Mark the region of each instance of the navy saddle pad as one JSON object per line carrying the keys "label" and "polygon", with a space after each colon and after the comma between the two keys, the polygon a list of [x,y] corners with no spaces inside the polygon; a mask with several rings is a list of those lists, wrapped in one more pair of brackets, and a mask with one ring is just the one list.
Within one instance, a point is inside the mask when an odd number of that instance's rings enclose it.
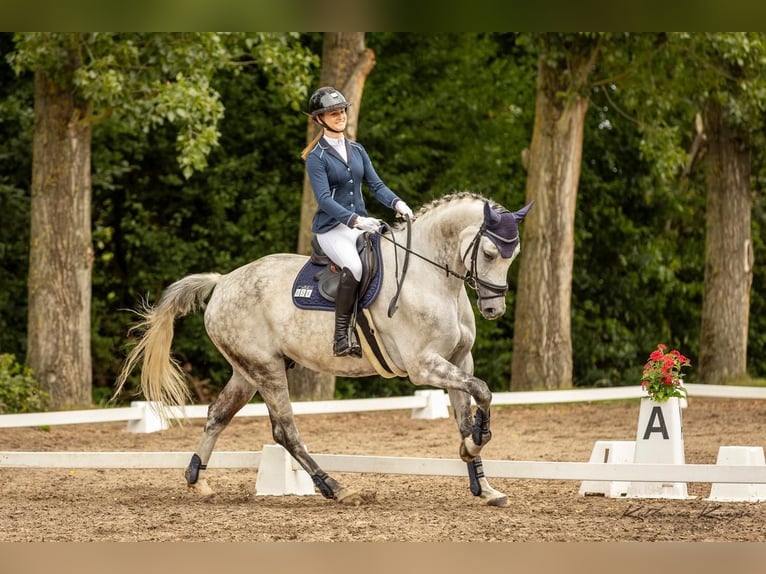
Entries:
{"label": "navy saddle pad", "polygon": [[[309,259],[296,276],[292,288],[292,301],[299,308],[309,310],[320,310],[335,311],[335,302],[325,298],[320,291],[318,277],[320,273],[327,271],[327,265],[317,265]],[[360,308],[367,308],[376,298],[382,283],[383,269],[380,250],[380,236],[376,234],[370,237],[374,255],[378,262],[376,274],[371,280],[368,288],[359,301]]]}

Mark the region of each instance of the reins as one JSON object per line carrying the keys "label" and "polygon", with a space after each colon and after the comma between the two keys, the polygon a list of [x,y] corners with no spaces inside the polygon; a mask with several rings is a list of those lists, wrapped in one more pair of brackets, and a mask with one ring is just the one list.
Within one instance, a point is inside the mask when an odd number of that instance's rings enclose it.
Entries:
{"label": "reins", "polygon": [[392,241],[395,247],[395,274],[397,286],[396,292],[389,305],[388,312],[388,318],[392,317],[398,308],[396,304],[398,300],[408,267],[409,257],[411,250],[411,219],[409,215],[405,215],[405,218],[407,226],[407,244],[405,248],[405,255],[401,277],[399,276],[398,267],[398,255],[396,251],[398,245],[394,239]]}
{"label": "reins", "polygon": [[408,245],[406,246],[399,243],[394,239],[390,238],[383,234],[380,236],[391,243],[397,248],[404,250],[408,255],[411,254],[421,259],[438,268],[445,270],[447,276],[451,275],[463,281],[469,280],[471,274],[467,272],[463,275],[458,274],[451,270],[448,265],[442,265],[409,248],[410,240],[410,236],[409,217],[408,219]]}
{"label": "reins", "polygon": [[[471,288],[477,292],[480,300],[504,297],[508,289],[507,284],[503,285],[495,284],[481,279],[478,275],[476,257],[478,252],[481,236],[488,233],[485,224],[481,225],[462,257],[463,263],[471,251],[471,263],[465,274],[459,274],[449,268],[449,264],[441,264],[411,249],[411,219],[406,216],[407,226],[407,245],[405,246],[397,242],[392,232],[390,238],[383,234],[380,235],[395,246],[395,253],[397,285],[397,290],[389,305],[388,316],[390,317],[396,312],[396,305],[407,270],[408,256],[411,254],[444,271],[447,277],[452,276],[464,282]],[[396,249],[402,249],[406,252],[401,279],[398,275],[398,258],[396,254]],[[483,287],[492,293],[492,297],[483,297],[479,291],[479,286]]]}

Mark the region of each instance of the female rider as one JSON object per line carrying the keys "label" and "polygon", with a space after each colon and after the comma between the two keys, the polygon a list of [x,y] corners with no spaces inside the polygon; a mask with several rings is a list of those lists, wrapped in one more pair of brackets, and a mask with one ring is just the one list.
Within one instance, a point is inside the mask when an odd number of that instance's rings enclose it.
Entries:
{"label": "female rider", "polygon": [[360,185],[365,182],[373,196],[382,204],[393,209],[399,214],[412,217],[412,210],[385,185],[374,169],[367,153],[363,146],[344,137],[349,104],[341,93],[332,87],[322,87],[315,91],[309,99],[308,114],[321,129],[315,140],[303,150],[301,157],[305,160],[308,177],[318,204],[312,223],[312,228],[323,251],[341,270],[340,281],[336,297],[335,326],[333,352],[335,356],[361,356],[361,349],[349,335],[351,316],[362,271],[362,264],[356,248],[357,237],[364,232],[377,233],[382,223],[380,219],[368,217]]}

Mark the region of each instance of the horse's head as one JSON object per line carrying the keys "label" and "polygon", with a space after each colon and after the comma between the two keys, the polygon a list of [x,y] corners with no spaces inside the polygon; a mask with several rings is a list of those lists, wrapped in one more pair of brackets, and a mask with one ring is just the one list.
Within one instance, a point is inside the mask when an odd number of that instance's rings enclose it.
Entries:
{"label": "horse's head", "polygon": [[[520,236],[518,226],[525,217],[534,202],[534,200],[520,210],[511,212],[499,206],[493,206],[487,201],[484,205],[484,220],[477,234],[466,251],[464,259],[470,275],[469,283],[478,293],[477,305],[482,316],[488,319],[496,319],[505,313],[505,295],[507,291],[507,272],[512,262],[520,251]],[[471,260],[467,260],[470,254]]]}

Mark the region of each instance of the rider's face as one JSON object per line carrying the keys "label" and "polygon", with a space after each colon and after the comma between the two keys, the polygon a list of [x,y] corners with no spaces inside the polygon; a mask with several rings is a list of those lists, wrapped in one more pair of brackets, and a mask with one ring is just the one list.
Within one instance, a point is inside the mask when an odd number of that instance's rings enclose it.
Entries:
{"label": "rider's face", "polygon": [[345,129],[347,121],[347,113],[345,109],[340,109],[326,112],[321,116],[324,123],[335,130],[342,131]]}

